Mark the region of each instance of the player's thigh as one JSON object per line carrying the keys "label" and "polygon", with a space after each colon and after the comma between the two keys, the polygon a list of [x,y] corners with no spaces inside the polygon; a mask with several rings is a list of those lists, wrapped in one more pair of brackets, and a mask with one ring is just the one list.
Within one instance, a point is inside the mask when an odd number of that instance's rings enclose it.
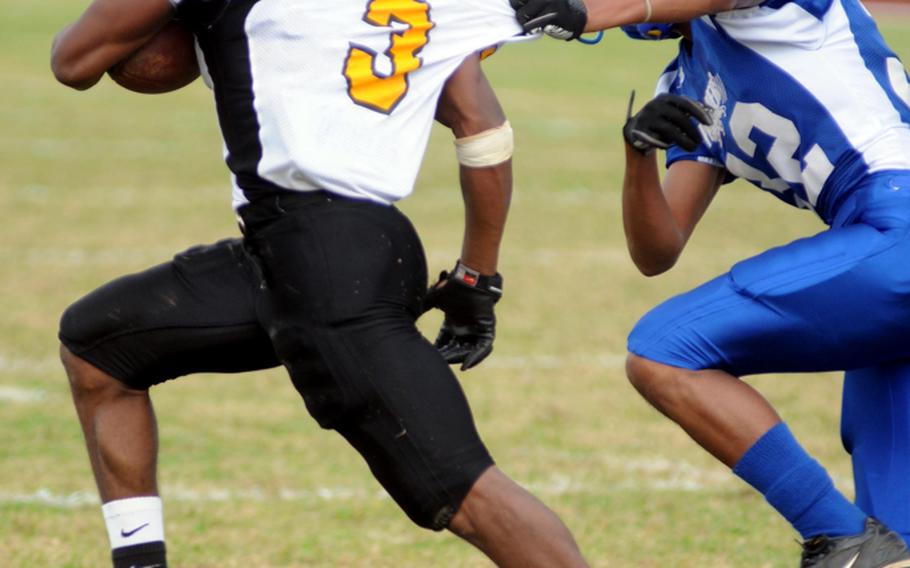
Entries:
{"label": "player's thigh", "polygon": [[832,230],[766,252],[735,265],[729,273],[662,304],[642,318],[630,335],[629,348],[635,354],[667,364],[691,369],[718,368],[739,375],[769,372],[817,371],[861,367],[910,356],[910,263],[900,261],[910,253],[910,242],[866,225],[854,225]]}
{"label": "player's thigh", "polygon": [[138,273],[119,278],[93,291],[70,306],[62,317],[59,336],[63,344],[74,354],[134,388],[144,388],[183,375],[199,372],[237,372],[277,366],[278,362],[268,337],[259,324],[256,307],[256,274],[239,241],[235,239],[192,248],[175,256],[171,261]]}
{"label": "player's thigh", "polygon": [[414,326],[427,283],[425,262],[420,242],[410,223],[395,208],[328,197],[306,196],[287,200],[261,225],[252,213],[268,214],[266,205],[244,212],[267,282],[268,327],[277,352],[310,411],[322,427],[336,429],[361,453],[376,477],[415,523],[425,527],[444,529],[477,478],[492,462],[476,431],[467,402],[451,370]]}

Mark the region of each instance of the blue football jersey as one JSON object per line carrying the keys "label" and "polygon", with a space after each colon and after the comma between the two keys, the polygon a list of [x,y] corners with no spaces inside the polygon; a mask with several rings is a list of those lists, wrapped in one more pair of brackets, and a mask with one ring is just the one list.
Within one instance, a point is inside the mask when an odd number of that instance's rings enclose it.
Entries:
{"label": "blue football jersey", "polygon": [[700,100],[709,110],[714,124],[701,127],[704,142],[692,153],[675,146],[668,150],[667,165],[679,160],[696,160],[725,168],[731,176],[743,178],[792,205],[814,210],[827,224],[831,222],[840,202],[871,173],[890,170],[910,170],[910,83],[903,64],[884,41],[870,15],[857,0],[772,0],[756,7],[726,12],[692,21],[692,41],[681,41],[679,55],[667,68],[658,85],[657,93],[669,92]]}

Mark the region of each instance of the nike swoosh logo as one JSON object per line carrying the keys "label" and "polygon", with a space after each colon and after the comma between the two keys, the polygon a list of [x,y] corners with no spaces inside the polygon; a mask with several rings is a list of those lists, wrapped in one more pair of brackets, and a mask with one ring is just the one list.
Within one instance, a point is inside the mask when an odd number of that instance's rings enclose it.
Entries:
{"label": "nike swoosh logo", "polygon": [[129,537],[141,530],[149,525],[149,523],[145,523],[129,531],[121,529],[121,536],[125,538]]}

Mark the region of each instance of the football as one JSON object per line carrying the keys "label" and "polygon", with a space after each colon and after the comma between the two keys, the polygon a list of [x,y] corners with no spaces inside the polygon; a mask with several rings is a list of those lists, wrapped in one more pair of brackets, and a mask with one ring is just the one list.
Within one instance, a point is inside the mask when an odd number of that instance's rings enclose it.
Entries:
{"label": "football", "polygon": [[131,91],[149,94],[165,93],[179,89],[194,81],[200,73],[196,55],[194,38],[191,32],[175,21],[170,21],[151,40],[129,56],[109,69],[108,74],[117,84]]}

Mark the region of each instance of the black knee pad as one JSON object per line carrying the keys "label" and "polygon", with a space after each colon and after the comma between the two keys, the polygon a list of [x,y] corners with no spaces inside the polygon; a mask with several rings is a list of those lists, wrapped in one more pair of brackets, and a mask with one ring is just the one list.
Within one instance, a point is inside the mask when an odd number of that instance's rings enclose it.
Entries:
{"label": "black knee pad", "polygon": [[274,367],[278,362],[268,337],[257,318],[256,307],[257,280],[239,239],[232,239],[205,246],[195,247],[175,256],[173,260],[141,272],[119,278],[93,291],[70,306],[61,318],[59,339],[71,352],[132,388],[143,389],[167,380],[197,372],[239,372]]}
{"label": "black knee pad", "polygon": [[93,292],[70,305],[64,312],[60,320],[58,337],[62,344],[74,355],[82,359],[131,387],[142,388],[142,385],[135,385],[129,380],[134,374],[125,361],[106,352],[100,345],[108,338],[117,333],[116,318],[118,314],[106,312],[107,306],[100,299],[97,293]]}

